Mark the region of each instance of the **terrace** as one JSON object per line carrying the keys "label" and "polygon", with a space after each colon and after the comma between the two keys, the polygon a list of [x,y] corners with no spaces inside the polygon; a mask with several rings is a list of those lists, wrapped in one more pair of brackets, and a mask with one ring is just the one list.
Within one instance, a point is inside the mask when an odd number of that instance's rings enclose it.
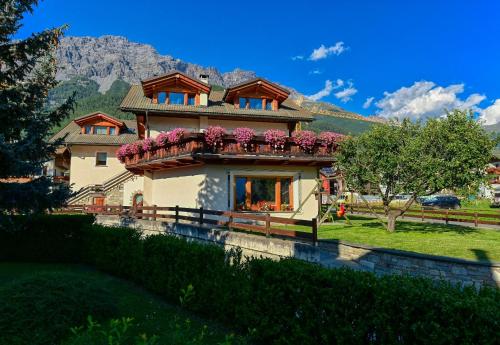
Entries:
{"label": "terrace", "polygon": [[187,166],[199,165],[207,163],[232,164],[273,165],[300,165],[325,167],[331,165],[334,160],[333,154],[337,145],[326,145],[320,140],[316,140],[312,146],[305,149],[288,136],[282,145],[272,145],[262,136],[256,136],[247,144],[243,144],[237,141],[234,135],[224,135],[215,144],[209,145],[203,133],[190,133],[184,135],[178,142],[150,149],[144,152],[125,156],[123,162],[129,171],[138,174],[148,171],[172,169]]}

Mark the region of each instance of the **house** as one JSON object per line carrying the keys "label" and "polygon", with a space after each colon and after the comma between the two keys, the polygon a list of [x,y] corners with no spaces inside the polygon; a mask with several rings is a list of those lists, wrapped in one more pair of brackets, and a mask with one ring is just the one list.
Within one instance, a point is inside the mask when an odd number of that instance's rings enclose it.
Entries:
{"label": "house", "polygon": [[[171,73],[143,80],[140,85],[133,85],[119,107],[122,111],[135,113],[138,138],[144,141],[124,147],[121,158],[125,170],[143,178],[143,200],[145,205],[171,206],[252,212],[270,212],[274,215],[288,217],[295,212],[296,218],[311,219],[318,215],[318,199],[310,195],[316,186],[320,169],[333,165],[332,146],[324,145],[317,140],[300,142],[291,138],[292,133],[304,122],[313,121],[312,115],[299,107],[289,97],[289,92],[280,86],[261,78],[250,80],[222,91],[215,90],[209,85],[207,76],[201,75],[198,80],[176,71]],[[239,128],[248,128],[256,134],[250,142],[243,143],[236,134]],[[87,153],[93,160],[98,148],[93,145],[93,150]],[[172,140],[166,139],[167,133],[179,134]]]}
{"label": "house", "polygon": [[73,191],[79,193],[69,201],[70,204],[114,204],[131,205],[142,198],[143,178],[128,171],[117,159],[116,152],[121,145],[134,142],[138,139],[136,121],[122,120],[101,112],[96,112],[78,118],[72,121],[52,137],[51,141],[62,139],[63,145],[58,148],[53,159],[45,164],[44,175],[52,177],[56,182],[68,183]]}

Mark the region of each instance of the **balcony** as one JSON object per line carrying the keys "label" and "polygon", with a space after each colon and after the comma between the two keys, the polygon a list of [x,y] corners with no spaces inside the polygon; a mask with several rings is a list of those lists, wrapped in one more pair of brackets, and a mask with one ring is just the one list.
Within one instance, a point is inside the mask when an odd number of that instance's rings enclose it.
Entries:
{"label": "balcony", "polygon": [[221,144],[215,148],[205,143],[203,133],[192,133],[185,136],[179,143],[163,148],[158,148],[151,151],[126,157],[124,163],[126,168],[133,173],[141,174],[145,171],[165,170],[208,163],[217,164],[240,164],[263,165],[300,165],[324,167],[329,166],[334,162],[333,154],[334,148],[326,148],[318,140],[310,152],[304,152],[300,147],[289,139],[283,148],[275,149],[260,136],[255,137],[248,146],[244,147],[234,139],[233,135],[225,135]]}

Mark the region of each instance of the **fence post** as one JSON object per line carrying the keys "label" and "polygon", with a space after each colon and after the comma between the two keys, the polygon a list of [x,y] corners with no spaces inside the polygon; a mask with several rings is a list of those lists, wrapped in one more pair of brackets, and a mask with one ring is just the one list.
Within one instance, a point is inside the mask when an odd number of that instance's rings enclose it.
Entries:
{"label": "fence post", "polygon": [[478,214],[476,211],[474,214],[475,219],[474,220],[475,227],[478,227]]}
{"label": "fence post", "polygon": [[265,225],[266,237],[269,237],[270,233],[270,214],[268,213],[266,213]]}
{"label": "fence post", "polygon": [[178,223],[179,221],[179,207],[177,204],[175,207],[175,223]]}
{"label": "fence post", "polygon": [[233,221],[233,216],[231,211],[229,211],[228,220],[228,228],[230,232],[232,229],[231,225]]}
{"label": "fence post", "polygon": [[131,217],[134,218],[136,218],[137,212],[137,205],[133,205]]}
{"label": "fence post", "polygon": [[123,206],[121,203],[119,206],[118,213],[119,211],[119,215],[120,217],[123,213]]}
{"label": "fence post", "polygon": [[203,218],[204,216],[203,211],[203,207],[200,207],[199,210],[200,215],[199,216],[199,225],[202,225],[203,223]]}
{"label": "fence post", "polygon": [[157,206],[155,203],[153,206],[153,211],[152,215],[153,221],[156,221],[157,215]]}
{"label": "fence post", "polygon": [[449,209],[447,209],[446,212],[446,216],[445,221],[448,226],[449,219],[448,218],[449,213]]}
{"label": "fence post", "polygon": [[421,207],[421,219],[423,222],[425,218],[424,209],[425,208]]}
{"label": "fence post", "polygon": [[317,218],[312,218],[312,233],[313,241],[314,245],[317,245],[318,239],[318,222]]}

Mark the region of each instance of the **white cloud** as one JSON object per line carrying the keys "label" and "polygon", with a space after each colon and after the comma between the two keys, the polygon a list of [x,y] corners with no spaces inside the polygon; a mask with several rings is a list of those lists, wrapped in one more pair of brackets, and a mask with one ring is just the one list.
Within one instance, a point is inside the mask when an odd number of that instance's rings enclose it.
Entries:
{"label": "white cloud", "polygon": [[299,60],[303,60],[304,58],[304,56],[302,55],[297,55],[290,58],[294,61]]}
{"label": "white cloud", "polygon": [[434,82],[426,81],[419,81],[408,87],[403,87],[391,93],[386,91],[383,98],[374,104],[379,108],[377,115],[388,118],[403,118],[408,117],[412,119],[421,119],[433,117],[438,117],[444,114],[445,109],[473,109],[478,111],[477,105],[487,97],[480,94],[472,94],[463,101],[459,96],[464,90],[464,84],[453,84],[446,87],[438,86]]}
{"label": "white cloud", "polygon": [[313,101],[317,101],[325,97],[330,95],[333,91],[344,87],[344,89],[333,94],[335,97],[345,103],[351,100],[353,95],[357,93],[358,91],[353,85],[352,81],[347,81],[347,88],[345,83],[343,79],[338,79],[333,81],[327,79],[325,82],[325,87],[321,90],[314,94],[306,97]]}
{"label": "white cloud", "polygon": [[500,123],[500,99],[496,99],[494,103],[488,107],[480,111],[480,120],[482,120],[485,125],[490,125],[498,123]]}
{"label": "white cloud", "polygon": [[[347,87],[340,91],[334,94],[336,98],[341,100],[344,104],[345,103],[351,100],[353,95],[354,95],[359,91],[354,87],[352,82],[348,81],[348,87]],[[342,85],[344,84],[343,82]]]}
{"label": "white cloud", "polygon": [[368,97],[364,103],[363,106],[364,109],[366,109],[370,107],[375,98],[373,97]]}
{"label": "white cloud", "polygon": [[344,46],[344,42],[340,41],[333,46],[327,47],[326,46],[322,44],[319,48],[313,50],[309,57],[309,60],[315,61],[326,58],[330,55],[334,54],[335,55],[339,55],[344,52],[347,48]]}
{"label": "white cloud", "polygon": [[330,95],[334,88],[332,81],[328,80],[326,80],[325,83],[325,87],[321,90],[314,94],[306,97],[313,101],[317,101],[326,96]]}
{"label": "white cloud", "polygon": [[317,69],[310,71],[309,74],[318,75],[322,74],[322,71],[321,71]]}

